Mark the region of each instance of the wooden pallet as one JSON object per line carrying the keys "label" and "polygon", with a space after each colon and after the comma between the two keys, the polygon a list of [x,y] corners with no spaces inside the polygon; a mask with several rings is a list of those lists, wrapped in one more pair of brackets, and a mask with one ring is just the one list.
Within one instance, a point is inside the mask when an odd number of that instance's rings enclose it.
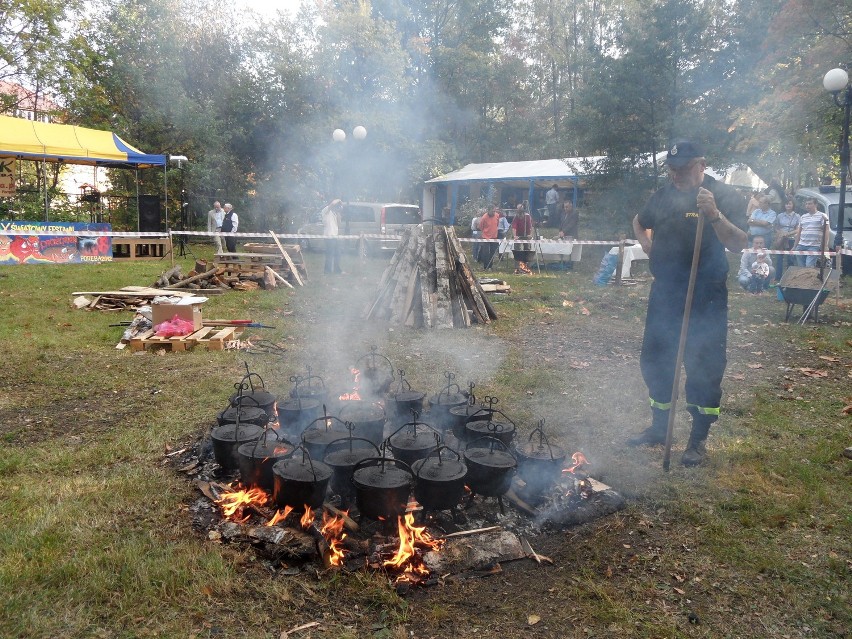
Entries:
{"label": "wooden pallet", "polygon": [[217,253],[214,258],[214,263],[218,266],[223,266],[233,264],[247,264],[260,265],[279,266],[285,264],[285,259],[280,253],[276,255],[272,254],[258,253]]}
{"label": "wooden pallet", "polygon": [[162,348],[173,351],[185,351],[201,345],[210,351],[224,350],[227,342],[237,339],[244,332],[244,327],[237,326],[233,327],[214,327],[206,326],[186,336],[169,338],[156,336],[153,329],[147,331],[136,337],[131,339],[130,344],[132,352]]}

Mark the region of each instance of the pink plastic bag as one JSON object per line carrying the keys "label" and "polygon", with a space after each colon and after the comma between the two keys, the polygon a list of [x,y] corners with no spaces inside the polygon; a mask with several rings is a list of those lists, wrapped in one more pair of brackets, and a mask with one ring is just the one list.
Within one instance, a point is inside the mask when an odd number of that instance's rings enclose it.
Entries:
{"label": "pink plastic bag", "polygon": [[162,337],[175,337],[189,335],[195,331],[193,323],[182,319],[176,315],[170,320],[159,324],[155,327],[156,335]]}

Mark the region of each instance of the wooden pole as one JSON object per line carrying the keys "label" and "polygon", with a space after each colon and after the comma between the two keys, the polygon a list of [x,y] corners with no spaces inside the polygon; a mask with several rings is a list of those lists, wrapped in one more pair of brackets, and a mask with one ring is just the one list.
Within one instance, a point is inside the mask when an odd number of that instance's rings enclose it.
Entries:
{"label": "wooden pole", "polygon": [[665,445],[665,453],[663,461],[663,468],[665,472],[669,471],[670,465],[673,430],[679,390],[681,371],[690,317],[696,279],[700,256],[701,246],[705,221],[705,217],[702,212],[699,216],[695,237],[695,242],[682,323],[675,367]]}
{"label": "wooden pole", "polygon": [[[175,265],[175,260],[174,256],[173,243],[172,230],[168,228],[169,247],[169,251],[171,258],[171,264],[173,268]],[[134,250],[131,245],[131,252]]]}

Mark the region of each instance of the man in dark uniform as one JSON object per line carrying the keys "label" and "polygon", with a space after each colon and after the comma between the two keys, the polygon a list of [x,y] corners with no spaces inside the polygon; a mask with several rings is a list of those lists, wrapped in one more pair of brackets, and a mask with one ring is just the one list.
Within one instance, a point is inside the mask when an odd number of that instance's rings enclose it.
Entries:
{"label": "man in dark uniform", "polygon": [[694,467],[705,458],[705,442],[710,426],[719,418],[721,383],[726,365],[728,294],[726,283],[729,268],[725,249],[738,253],[747,247],[745,201],[735,190],[704,174],[706,164],[702,148],[691,140],[678,140],[670,146],[667,156],[670,182],[656,192],[633,221],[635,235],[650,260],[649,266],[654,279],[650,294],[640,364],[643,378],[648,388],[652,410],[652,426],[627,442],[633,446],[665,443],[679,340],[699,215],[705,215],[705,224],[684,355],[686,405],[692,419],[692,431],[681,463]]}

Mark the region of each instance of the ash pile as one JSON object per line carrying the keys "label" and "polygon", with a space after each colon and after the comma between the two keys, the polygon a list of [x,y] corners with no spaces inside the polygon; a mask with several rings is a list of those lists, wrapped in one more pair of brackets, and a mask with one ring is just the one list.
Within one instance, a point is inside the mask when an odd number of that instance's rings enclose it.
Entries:
{"label": "ash pile", "polygon": [[445,384],[431,396],[412,388],[404,374],[374,349],[352,366],[350,387],[331,393],[322,378],[311,373],[292,377],[293,386],[282,399],[268,390],[260,377],[247,369],[207,437],[171,455],[179,471],[191,476],[201,494],[190,506],[194,527],[212,542],[250,544],[271,571],[291,574],[314,569],[382,571],[401,588],[499,572],[501,562],[528,558],[540,564],[551,561],[533,550],[529,540],[541,533],[591,521],[622,509],[625,501],[617,492],[588,476],[591,466],[580,451],[573,454],[548,437],[543,420],[524,438],[493,396],[476,399],[473,382],[463,392],[450,371],[444,374]]}

